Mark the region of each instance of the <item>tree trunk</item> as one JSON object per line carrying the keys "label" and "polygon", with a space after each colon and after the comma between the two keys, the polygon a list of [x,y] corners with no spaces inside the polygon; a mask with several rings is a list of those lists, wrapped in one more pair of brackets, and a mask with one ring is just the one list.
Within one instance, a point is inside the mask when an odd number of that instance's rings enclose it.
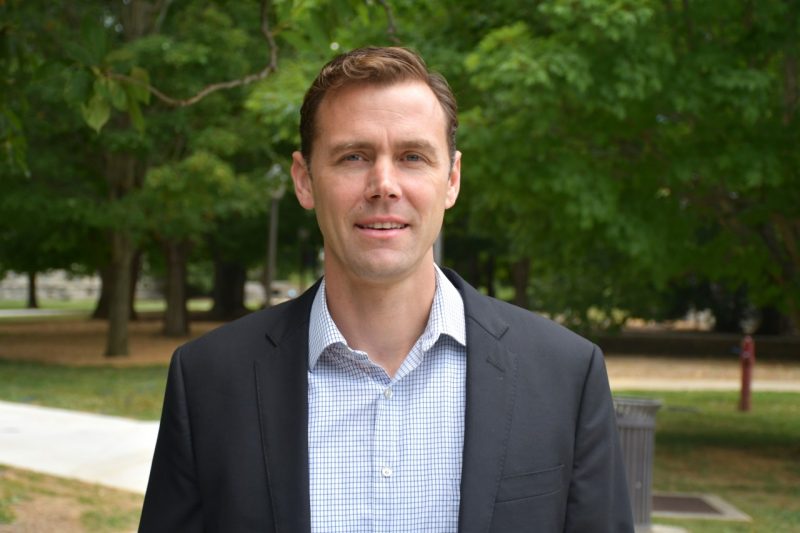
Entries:
{"label": "tree trunk", "polygon": [[113,270],[110,265],[105,265],[99,269],[99,274],[101,282],[100,293],[92,315],[92,319],[109,319],[109,314],[110,290],[113,283]]}
{"label": "tree trunk", "polygon": [[[108,306],[108,325],[106,357],[128,355],[128,322],[132,309],[131,287],[135,285],[132,264],[135,248],[132,235],[122,227],[118,226],[111,229],[111,259],[109,272],[114,274],[105,277],[102,282],[111,281],[107,296]],[[130,192],[143,184],[147,164],[133,153],[118,151],[107,151],[105,155],[105,176],[108,187],[108,200],[111,205],[125,197]],[[150,2],[134,1],[126,2],[121,14],[121,19],[125,40],[129,42],[138,39],[154,29],[153,23],[144,23],[148,18],[152,21],[157,20],[160,14]],[[126,115],[114,113],[107,129],[125,130],[130,128],[130,122]],[[98,302],[98,314],[102,314],[102,308]]]}
{"label": "tree trunk", "polygon": [[[128,355],[128,325],[132,304],[131,294],[132,278],[132,264],[135,253],[135,245],[132,234],[122,225],[117,225],[110,230],[111,242],[111,287],[109,291],[109,324],[106,353],[107,357]],[[105,175],[108,186],[109,203],[113,205],[142,184],[146,168],[145,163],[134,154],[122,152],[111,152],[106,154],[105,167]]]}
{"label": "tree trunk", "polygon": [[141,249],[137,248],[133,251],[133,256],[131,262],[131,273],[129,283],[129,303],[130,301],[129,318],[132,320],[138,320],[138,315],[135,309],[135,304],[136,288],[141,270],[142,262],[142,253]]}
{"label": "tree trunk", "polygon": [[238,263],[230,262],[214,258],[214,269],[213,306],[209,316],[216,320],[230,320],[246,314],[248,310],[245,306],[245,294],[246,272],[245,267]]}
{"label": "tree trunk", "polygon": [[189,331],[189,319],[186,304],[186,288],[188,243],[180,241],[167,241],[164,246],[167,265],[166,296],[166,306],[163,333],[168,336],[186,336]]}
{"label": "tree trunk", "polygon": [[[110,290],[114,283],[115,270],[109,265],[99,268],[99,273],[101,281],[100,293],[94,310],[91,317],[93,319],[109,319]],[[136,249],[131,263],[130,290],[129,303],[130,301],[129,320],[138,320],[138,315],[135,310],[135,297],[136,287],[141,269],[142,255],[141,250]]]}
{"label": "tree trunk", "polygon": [[37,273],[34,271],[28,271],[27,274],[28,281],[27,300],[27,309],[35,309],[39,308],[37,296],[37,288],[36,284],[37,278]]}
{"label": "tree trunk", "polygon": [[511,270],[512,282],[515,289],[515,294],[513,302],[517,306],[528,309],[530,305],[528,295],[528,290],[530,270],[530,258],[523,258],[514,262],[511,266]]}
{"label": "tree trunk", "polygon": [[131,237],[123,231],[115,230],[112,233],[112,255],[110,268],[114,273],[109,293],[109,313],[107,343],[105,355],[109,357],[124,356],[128,355],[128,324],[131,304],[130,299],[130,289],[131,267],[134,250]]}

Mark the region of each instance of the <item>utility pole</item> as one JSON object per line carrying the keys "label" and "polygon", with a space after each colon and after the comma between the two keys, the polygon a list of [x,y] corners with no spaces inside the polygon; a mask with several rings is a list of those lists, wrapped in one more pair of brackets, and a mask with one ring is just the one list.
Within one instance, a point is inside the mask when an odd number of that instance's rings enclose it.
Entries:
{"label": "utility pole", "polygon": [[267,174],[271,182],[276,184],[271,195],[269,224],[266,262],[264,272],[264,278],[263,282],[265,293],[265,298],[264,307],[270,307],[272,304],[272,284],[276,275],[277,249],[279,214],[279,207],[280,201],[286,191],[284,176],[285,175],[279,164],[275,163],[270,169]]}

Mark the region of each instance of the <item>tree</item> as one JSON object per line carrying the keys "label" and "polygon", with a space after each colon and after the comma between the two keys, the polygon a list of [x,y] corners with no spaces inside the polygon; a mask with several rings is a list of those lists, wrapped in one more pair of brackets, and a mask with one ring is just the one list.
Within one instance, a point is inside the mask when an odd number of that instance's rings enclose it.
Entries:
{"label": "tree", "polygon": [[[496,2],[477,18],[465,5],[441,35],[457,44],[432,56],[464,58],[449,69],[461,95],[466,177],[462,200],[467,202],[466,224],[471,233],[505,241],[510,258],[531,259],[530,287],[536,306],[586,325],[597,309],[605,322],[614,310],[654,314],[662,307],[671,282],[692,273],[734,288],[745,284],[754,303],[776,305],[793,314],[799,299],[794,247],[798,241],[797,161],[796,80],[797,7],[788,2],[704,4],[695,2],[569,1],[542,1],[529,11],[515,9],[510,2]],[[449,32],[478,38],[474,47]],[[493,178],[469,181],[470,170],[477,176]]]}
{"label": "tree", "polygon": [[137,197],[141,211],[145,213],[150,230],[164,250],[167,266],[165,334],[179,336],[188,334],[188,315],[186,307],[186,272],[188,256],[192,246],[202,242],[218,218],[237,212],[247,213],[266,205],[267,188],[235,174],[230,166],[212,154],[198,151],[178,162],[165,164],[152,169],[148,174],[145,187]]}
{"label": "tree", "polygon": [[[678,290],[687,287],[719,287],[718,293],[743,295],[748,305],[782,312],[800,323],[800,214],[797,109],[798,5],[786,0],[708,3],[666,0],[543,0],[525,8],[508,0],[443,2],[334,0],[224,3],[172,2],[87,3],[65,6],[8,0],[2,4],[5,84],[0,94],[8,103],[0,122],[9,157],[3,159],[3,177],[32,175],[26,194],[79,206],[86,211],[67,225],[59,215],[41,217],[43,227],[75,227],[76,234],[109,235],[102,246],[79,246],[69,253],[78,264],[101,266],[104,249],[120,273],[113,301],[125,301],[130,291],[130,257],[154,235],[163,243],[191,243],[197,257],[209,257],[240,287],[243,271],[264,255],[266,203],[227,209],[208,208],[205,198],[222,182],[269,193],[264,173],[275,164],[286,166],[297,143],[296,120],[302,95],[321,64],[339,51],[367,44],[404,44],[415,48],[451,81],[461,107],[460,147],[464,153],[464,182],[459,203],[449,214],[445,257],[490,291],[503,284],[515,287],[515,301],[544,310],[581,328],[613,327],[632,314],[657,318],[675,310],[675,295],[701,303],[702,293]],[[279,270],[298,264],[304,242],[319,243],[312,216],[285,202],[281,207]],[[116,305],[109,331],[109,352],[121,350],[127,311]],[[1,244],[38,240],[3,222]],[[81,169],[68,174],[78,193],[65,193],[53,168]],[[208,218],[198,220],[175,198],[178,193],[196,201]],[[34,149],[49,154],[46,173],[35,159],[19,156]],[[219,183],[197,177],[197,167],[228,176]],[[69,137],[78,118],[96,130]],[[2,215],[22,216],[19,206],[0,202]],[[39,123],[65,124],[38,135]],[[48,266],[62,263],[57,254],[46,252]],[[176,221],[172,230],[164,226],[168,214]],[[220,197],[220,207],[237,197]]]}

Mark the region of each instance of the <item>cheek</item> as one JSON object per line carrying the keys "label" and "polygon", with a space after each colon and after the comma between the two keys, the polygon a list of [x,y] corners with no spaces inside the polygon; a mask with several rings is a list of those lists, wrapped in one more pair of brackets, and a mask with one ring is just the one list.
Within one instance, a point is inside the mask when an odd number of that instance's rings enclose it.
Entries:
{"label": "cheek", "polygon": [[351,198],[345,194],[343,190],[326,190],[315,191],[314,198],[318,222],[322,225],[326,225],[330,227],[338,226],[342,225],[354,210],[354,205]]}

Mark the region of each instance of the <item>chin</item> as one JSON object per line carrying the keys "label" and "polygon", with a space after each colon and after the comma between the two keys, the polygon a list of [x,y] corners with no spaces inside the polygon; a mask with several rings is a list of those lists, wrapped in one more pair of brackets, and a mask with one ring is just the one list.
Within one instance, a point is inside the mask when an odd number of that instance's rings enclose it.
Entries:
{"label": "chin", "polygon": [[417,266],[406,261],[388,260],[374,260],[372,261],[367,261],[357,265],[353,265],[352,271],[356,277],[366,281],[379,282],[387,282],[396,281],[407,277],[415,271]]}

